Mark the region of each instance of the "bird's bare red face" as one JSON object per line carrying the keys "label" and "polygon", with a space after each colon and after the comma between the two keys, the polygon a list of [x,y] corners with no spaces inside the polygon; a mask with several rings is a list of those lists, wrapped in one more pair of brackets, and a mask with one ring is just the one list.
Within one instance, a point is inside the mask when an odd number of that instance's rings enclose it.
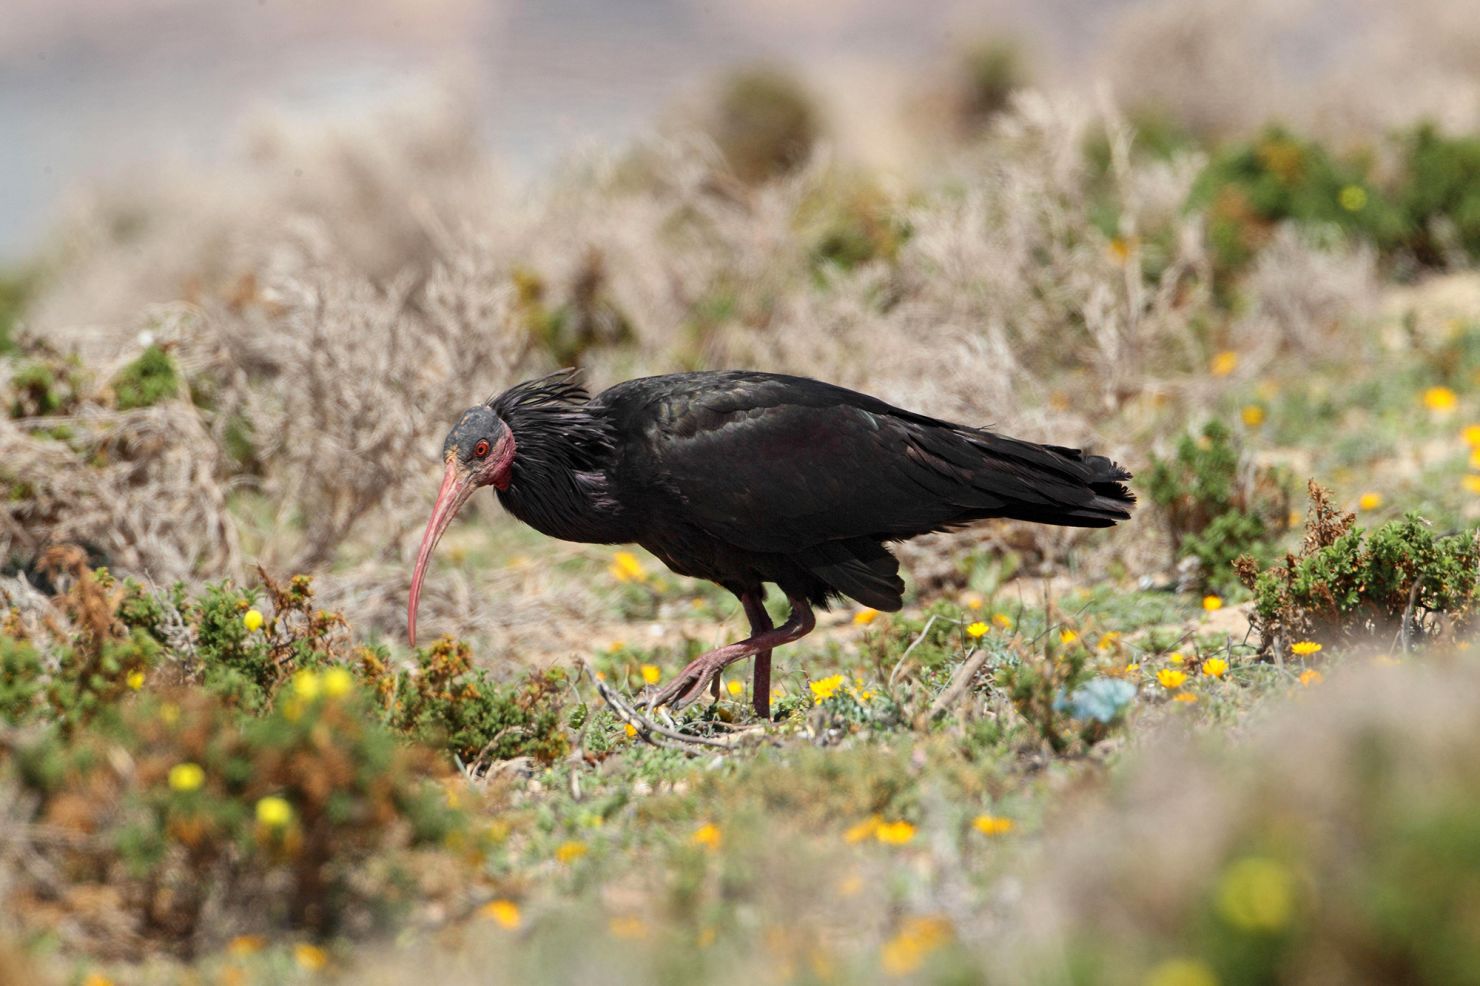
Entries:
{"label": "bird's bare red face", "polygon": [[465,411],[444,442],[445,470],[435,503],[420,545],[413,573],[408,609],[408,637],[415,646],[417,612],[422,584],[431,555],[454,516],[480,487],[491,485],[500,490],[507,489],[510,483],[515,451],[514,436],[507,426],[487,405]]}

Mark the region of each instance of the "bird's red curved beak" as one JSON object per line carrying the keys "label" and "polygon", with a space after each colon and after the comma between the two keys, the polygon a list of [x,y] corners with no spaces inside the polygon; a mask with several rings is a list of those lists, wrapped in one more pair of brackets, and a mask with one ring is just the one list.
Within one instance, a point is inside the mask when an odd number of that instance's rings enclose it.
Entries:
{"label": "bird's red curved beak", "polygon": [[455,456],[450,455],[433,510],[421,541],[413,573],[408,606],[408,632],[410,643],[414,648],[416,637],[416,620],[421,588],[430,557],[445,530],[458,511],[478,488],[473,472],[462,465]]}

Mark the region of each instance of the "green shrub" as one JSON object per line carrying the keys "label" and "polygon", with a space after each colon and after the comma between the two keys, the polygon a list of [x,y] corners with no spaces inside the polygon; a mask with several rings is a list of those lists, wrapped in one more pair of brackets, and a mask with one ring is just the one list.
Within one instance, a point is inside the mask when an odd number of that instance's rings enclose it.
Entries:
{"label": "green shrub", "polygon": [[173,360],[165,350],[157,345],[150,345],[139,357],[121,369],[112,382],[116,407],[120,410],[128,410],[150,406],[180,394],[180,378]]}
{"label": "green shrub", "polygon": [[[1407,246],[1419,261],[1428,264],[1441,264],[1446,258],[1446,239],[1473,258],[1480,259],[1480,158],[1480,136],[1449,138],[1439,133],[1433,125],[1425,123],[1404,138],[1404,179],[1395,201],[1408,234]],[[1441,224],[1449,224],[1451,228],[1447,235],[1440,231]]]}
{"label": "green shrub", "polygon": [[80,363],[75,357],[65,358],[51,354],[41,354],[20,363],[12,373],[9,389],[11,418],[39,417],[69,414],[81,404],[86,388],[87,380]]}
{"label": "green shrub", "polygon": [[956,72],[953,113],[957,130],[964,137],[982,131],[999,114],[1007,108],[1013,94],[1026,85],[1028,76],[1020,48],[1011,42],[999,40],[979,44],[967,51],[960,57]]}
{"label": "green shrub", "polygon": [[1444,633],[1463,634],[1473,622],[1476,603],[1480,596],[1480,532],[1467,531],[1446,536],[1437,535],[1413,513],[1368,532],[1354,526],[1354,516],[1332,509],[1326,490],[1310,483],[1311,508],[1303,547],[1280,565],[1263,570],[1253,559],[1239,559],[1239,577],[1255,596],[1254,628],[1259,631],[1263,649],[1302,639],[1326,641],[1357,637],[1392,646],[1400,636],[1421,641]]}
{"label": "green shrub", "polygon": [[796,79],[776,70],[756,69],[736,73],[722,84],[707,122],[707,129],[735,176],[745,183],[759,183],[791,172],[808,159],[821,131],[820,115],[811,98]]}
{"label": "green shrub", "polygon": [[1232,562],[1244,555],[1266,560],[1289,525],[1289,476],[1282,470],[1249,464],[1233,432],[1216,419],[1205,426],[1200,436],[1184,435],[1171,459],[1154,456],[1142,488],[1159,508],[1171,538],[1174,563],[1189,558],[1197,560],[1201,585],[1221,592],[1238,584]]}

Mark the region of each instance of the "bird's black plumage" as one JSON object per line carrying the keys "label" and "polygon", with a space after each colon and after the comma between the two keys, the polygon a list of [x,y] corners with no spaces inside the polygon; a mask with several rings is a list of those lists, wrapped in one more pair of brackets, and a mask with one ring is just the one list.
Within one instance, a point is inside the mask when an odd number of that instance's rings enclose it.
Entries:
{"label": "bird's black plumage", "polygon": [[1131,474],[1104,457],[1022,441],[906,411],[864,394],[807,378],[747,371],[679,373],[626,381],[591,397],[567,373],[518,385],[486,405],[513,434],[515,449],[508,481],[497,494],[508,511],[547,535],[572,541],[641,544],[679,574],[710,579],[743,596],[773,582],[791,597],[822,606],[841,595],[882,610],[899,609],[903,586],[887,544],[996,517],[1079,527],[1104,527],[1129,517],[1134,498],[1124,484]]}

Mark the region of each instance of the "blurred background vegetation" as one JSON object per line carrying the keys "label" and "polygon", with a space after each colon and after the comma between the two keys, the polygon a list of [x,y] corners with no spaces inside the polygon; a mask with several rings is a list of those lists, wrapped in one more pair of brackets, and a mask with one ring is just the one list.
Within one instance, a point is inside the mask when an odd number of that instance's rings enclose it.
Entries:
{"label": "blurred background vegetation", "polygon": [[[1473,681],[1480,550],[1480,23],[1462,0],[1249,2],[883,3],[373,3],[231,7],[24,1],[0,36],[0,342],[0,982],[106,983],[375,981],[646,982],[1455,983],[1477,976]],[[547,542],[480,501],[446,538],[422,606],[436,644],[404,646],[408,565],[432,495],[442,434],[458,411],[517,380],[572,364],[597,388],[638,374],[741,365],[818,376],[930,413],[1112,455],[1138,472],[1137,519],[1108,533],[995,524],[902,546],[910,597],[896,616],[840,606],[812,638],[780,655],[775,724],[750,723],[742,674],[715,703],[651,731],[597,694],[634,695],[738,630],[738,605],[718,589],[672,576],[641,552]]]}

